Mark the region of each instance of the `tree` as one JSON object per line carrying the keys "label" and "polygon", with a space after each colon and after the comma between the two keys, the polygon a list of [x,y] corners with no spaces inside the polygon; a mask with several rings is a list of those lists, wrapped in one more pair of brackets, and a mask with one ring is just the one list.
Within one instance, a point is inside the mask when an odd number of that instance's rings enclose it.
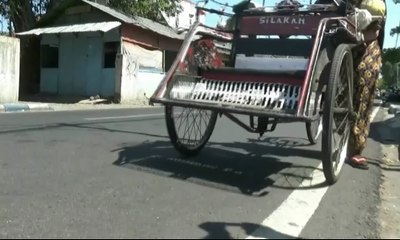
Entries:
{"label": "tree", "polygon": [[0,14],[6,18],[10,20],[15,31],[19,31],[31,28],[35,22],[34,9],[36,9],[36,6],[34,6],[32,1],[20,0],[0,0]]}
{"label": "tree", "polygon": [[392,63],[388,62],[387,62],[383,64],[382,69],[382,82],[378,85],[380,85],[385,88],[392,85],[393,81],[393,76],[394,70],[393,72],[393,67]]}
{"label": "tree", "polygon": [[398,26],[396,27],[391,29],[390,34],[392,36],[394,36],[396,34],[400,34],[400,26]]}
{"label": "tree", "polygon": [[[397,48],[398,38],[399,40],[400,28],[400,23],[399,21],[399,26],[395,27],[396,28],[391,29],[390,34],[390,36],[392,36],[396,35],[396,40],[395,45]],[[400,0],[393,0],[395,4],[399,4],[400,2]]]}
{"label": "tree", "polygon": [[385,48],[387,49],[383,49],[383,53],[382,60],[383,63],[387,62],[391,62],[389,63],[394,64],[400,61],[400,48]]}
{"label": "tree", "polygon": [[381,84],[381,85],[385,87],[391,86],[394,84],[398,77],[397,75],[394,75],[396,71],[399,66],[400,58],[400,48],[386,48],[388,49],[383,49],[383,53],[382,58],[383,65],[381,71],[383,78]]}
{"label": "tree", "polygon": [[[14,32],[20,32],[25,31],[33,28],[40,17],[42,15],[64,1],[75,1],[73,0],[4,0],[0,0],[0,14],[11,21]],[[109,0],[109,6],[131,15],[141,16],[155,20],[159,20],[160,11],[164,12],[169,16],[176,14],[181,10],[179,6],[180,0],[135,0],[137,1],[129,0]]]}
{"label": "tree", "polygon": [[385,78],[380,78],[377,80],[376,87],[379,89],[387,89],[388,87],[388,86],[385,80],[383,79]]}
{"label": "tree", "polygon": [[181,11],[180,0],[135,0],[137,1],[129,0],[109,0],[109,6],[115,9],[119,9],[126,13],[126,14],[145,17],[153,20],[160,21],[160,14],[162,10],[167,16],[173,16]]}

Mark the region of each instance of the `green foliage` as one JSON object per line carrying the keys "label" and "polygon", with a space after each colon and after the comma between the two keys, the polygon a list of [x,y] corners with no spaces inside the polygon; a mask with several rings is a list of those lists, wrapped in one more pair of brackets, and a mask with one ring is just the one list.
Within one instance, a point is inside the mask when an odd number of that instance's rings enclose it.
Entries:
{"label": "green foliage", "polygon": [[160,13],[163,12],[168,16],[173,16],[181,11],[180,0],[121,0],[110,0],[109,5],[111,7],[120,10],[129,15],[145,17],[154,20],[160,20]]}
{"label": "green foliage", "polygon": [[386,48],[388,49],[383,49],[383,59],[382,57],[383,63],[390,62],[392,64],[396,64],[394,63],[400,62],[400,48]]}
{"label": "green foliage", "polygon": [[382,74],[383,80],[382,85],[389,86],[390,86],[393,80],[393,65],[389,62],[387,62],[383,64],[382,69]]}
{"label": "green foliage", "polygon": [[393,36],[397,34],[400,34],[400,26],[398,26],[396,27],[391,29],[390,34],[390,36]]}
{"label": "green foliage", "polygon": [[387,89],[389,87],[388,83],[383,79],[385,78],[379,78],[377,81],[377,88],[380,89]]}
{"label": "green foliage", "polygon": [[11,17],[15,14],[25,6],[29,6],[31,10],[34,15],[38,15],[42,14],[46,12],[46,8],[48,7],[52,0],[0,0],[0,15],[5,17],[7,18]]}

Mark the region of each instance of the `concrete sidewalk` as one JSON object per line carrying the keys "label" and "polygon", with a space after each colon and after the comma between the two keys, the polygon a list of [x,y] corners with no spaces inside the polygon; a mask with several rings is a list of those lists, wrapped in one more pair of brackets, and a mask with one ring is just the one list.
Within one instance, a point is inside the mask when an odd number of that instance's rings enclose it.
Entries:
{"label": "concrete sidewalk", "polygon": [[127,103],[123,104],[109,103],[83,102],[85,101],[74,103],[56,103],[34,102],[29,102],[21,101],[17,103],[12,103],[0,104],[0,113],[13,112],[43,111],[69,111],[90,110],[113,109],[123,109],[146,108],[154,108],[161,107],[161,105],[157,105],[153,106],[143,103]]}
{"label": "concrete sidewalk", "polygon": [[70,95],[64,96],[49,94],[39,93],[41,94],[37,94],[20,97],[19,101],[15,103],[0,103],[0,112],[16,112],[39,111],[69,111],[90,110],[113,109],[124,109],[145,108],[149,108],[160,107],[160,105],[154,106],[150,106],[148,99],[140,100],[132,102],[124,103],[116,103],[110,98],[103,98],[97,95],[90,97],[86,97]]}

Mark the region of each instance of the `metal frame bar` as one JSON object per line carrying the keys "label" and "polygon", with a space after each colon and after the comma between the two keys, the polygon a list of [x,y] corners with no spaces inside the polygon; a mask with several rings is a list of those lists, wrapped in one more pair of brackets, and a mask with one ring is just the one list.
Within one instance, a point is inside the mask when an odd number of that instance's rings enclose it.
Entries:
{"label": "metal frame bar", "polygon": [[304,83],[303,84],[300,96],[297,114],[300,115],[305,115],[307,108],[304,106],[309,103],[305,101],[309,98],[311,90],[311,86],[310,82],[314,75],[315,71],[316,64],[319,54],[323,39],[324,34],[327,26],[329,22],[336,21],[344,21],[352,27],[353,32],[346,27],[346,31],[356,39],[357,39],[356,34],[356,26],[352,23],[345,17],[333,17],[329,18],[322,19],[319,25],[315,39],[316,39],[313,46],[312,51],[310,58]]}
{"label": "metal frame bar", "polygon": [[178,54],[169,70],[153,94],[150,99],[150,103],[151,105],[154,101],[154,100],[158,98],[162,98],[165,93],[168,84],[172,79],[173,75],[180,64],[182,64],[189,48],[198,30],[198,27],[202,24],[198,21],[195,21],[194,23],[189,30],[181,47],[178,53]]}
{"label": "metal frame bar", "polygon": [[319,115],[311,116],[299,116],[294,112],[276,112],[259,110],[247,108],[240,108],[229,106],[225,106],[222,104],[215,104],[199,102],[181,100],[177,101],[178,100],[172,100],[164,98],[159,99],[155,99],[151,102],[155,103],[159,103],[167,105],[171,105],[175,106],[196,108],[201,109],[212,110],[223,113],[231,113],[247,115],[266,117],[277,118],[284,120],[295,120],[305,122],[309,122],[313,121],[318,120]]}
{"label": "metal frame bar", "polygon": [[228,119],[229,119],[247,131],[251,133],[258,133],[260,132],[255,129],[251,127],[250,127],[241,121],[230,113],[225,112],[221,114],[225,115]]}

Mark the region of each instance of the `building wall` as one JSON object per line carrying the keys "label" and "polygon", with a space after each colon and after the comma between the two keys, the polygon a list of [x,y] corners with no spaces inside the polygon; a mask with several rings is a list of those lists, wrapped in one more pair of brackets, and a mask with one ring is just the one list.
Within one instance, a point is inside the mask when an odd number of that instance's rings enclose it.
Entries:
{"label": "building wall", "polygon": [[[146,104],[163,78],[171,63],[175,59],[174,55],[181,48],[182,40],[168,38],[140,28],[130,25],[123,24],[121,30],[122,51],[118,58],[117,70],[116,77],[116,97],[120,102],[124,102]],[[147,68],[139,67],[143,62],[146,55],[146,51],[150,53],[147,55],[149,59],[157,59],[157,63],[162,62],[162,67],[158,63],[157,67],[153,66],[148,66]],[[143,56],[141,60],[137,58],[139,55]],[[166,50],[168,53],[166,56]]]}
{"label": "building wall", "polygon": [[117,73],[121,77],[116,80],[116,96],[121,103],[146,104],[148,103],[148,99],[153,93],[165,75],[165,73],[161,66],[163,59],[163,55],[162,51],[156,49],[152,50],[146,49],[136,44],[130,42],[122,41],[122,53],[118,56]]}
{"label": "building wall", "polygon": [[[141,101],[146,98],[143,95],[150,96],[161,79],[164,73],[162,69],[142,72],[139,68],[133,77],[128,74],[130,70],[128,66],[132,66],[132,56],[122,52],[123,45],[122,42],[149,48],[167,50],[171,52],[177,52],[182,44],[182,40],[168,38],[157,34],[149,30],[145,30],[139,27],[127,24],[123,24],[118,30],[109,32],[102,36],[97,33],[62,34],[58,36],[54,35],[44,35],[41,41],[41,45],[51,44],[57,46],[59,51],[58,63],[58,67],[41,67],[41,79],[40,88],[41,92],[51,93],[65,95],[76,95],[91,96],[99,93],[102,97],[115,97],[123,102]],[[112,17],[104,13],[89,6],[80,6],[68,9],[51,25],[59,25],[74,24],[109,21],[116,21]],[[102,67],[103,61],[104,43],[108,41],[118,41],[120,45],[114,68],[106,68]],[[162,51],[158,50],[161,54],[163,58]],[[162,62],[164,59],[158,59]]]}
{"label": "building wall", "polygon": [[19,83],[20,61],[20,40],[16,38],[12,38],[3,36],[0,36],[0,103],[14,102],[18,101],[19,93]]}
{"label": "building wall", "polygon": [[150,31],[142,29],[138,27],[130,25],[123,24],[121,28],[121,36],[124,41],[142,45],[153,48],[161,49],[165,50],[178,51],[183,41],[178,39],[173,39],[162,36]]}
{"label": "building wall", "polygon": [[110,97],[114,96],[115,88],[115,67],[105,67],[104,62],[105,51],[104,47],[106,42],[115,42],[119,44],[120,38],[119,29],[117,28],[103,34],[99,33],[60,34],[59,36],[53,35],[43,35],[41,42],[42,47],[46,45],[54,46],[58,48],[58,62],[57,66],[46,67],[43,63],[44,52],[41,53],[42,57],[40,91],[46,93],[51,93],[65,95],[93,96],[98,94],[102,97]]}

